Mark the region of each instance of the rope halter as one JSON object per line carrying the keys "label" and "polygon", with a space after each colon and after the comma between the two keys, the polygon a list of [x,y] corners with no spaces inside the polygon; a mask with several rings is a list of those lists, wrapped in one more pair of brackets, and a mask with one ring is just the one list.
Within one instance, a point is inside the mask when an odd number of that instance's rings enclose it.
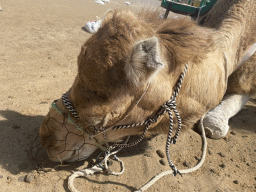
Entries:
{"label": "rope halter", "polygon": [[[148,119],[141,123],[115,126],[108,128],[103,127],[95,129],[94,130],[95,133],[102,133],[105,139],[106,145],[107,147],[105,151],[103,160],[96,165],[89,169],[83,173],[80,171],[73,173],[68,182],[71,191],[77,191],[73,185],[73,181],[76,177],[90,175],[96,172],[101,171],[104,167],[108,172],[110,174],[119,175],[123,173],[124,169],[123,162],[114,155],[124,147],[131,147],[137,144],[143,140],[148,130],[150,125],[157,122],[161,116],[168,112],[169,118],[169,130],[166,143],[166,154],[170,168],[171,166],[173,173],[174,177],[178,174],[182,175],[181,174],[171,160],[169,150],[170,144],[175,144],[180,132],[181,128],[181,119],[179,114],[176,108],[177,104],[176,103],[176,99],[181,88],[182,83],[188,68],[188,63],[187,63],[177,82],[170,100],[166,101],[159,109],[156,113],[156,115]],[[107,130],[124,129],[138,126],[142,126],[146,125],[145,129],[139,139],[131,143],[127,144],[128,138],[124,144],[115,143],[110,146],[107,141],[107,137],[106,132]],[[107,165],[107,159],[113,154],[116,160],[120,162],[122,169],[120,173],[115,173],[110,171]],[[75,108],[69,100],[66,94],[63,94],[62,99],[63,103],[72,115],[78,120],[79,120],[78,114]],[[178,123],[178,127],[176,133],[172,138],[173,124],[173,119],[172,110],[177,118]],[[136,106],[144,95],[147,90],[146,89],[136,104]],[[110,152],[117,147],[120,148],[114,152]],[[74,122],[72,123],[80,128],[82,127],[77,126]],[[149,84],[147,87],[148,88]],[[92,136],[94,135],[89,135]]]}
{"label": "rope halter", "polygon": [[[175,144],[180,132],[181,128],[181,119],[179,114],[176,108],[176,99],[181,88],[182,83],[188,68],[188,62],[185,66],[184,70],[181,74],[179,79],[174,89],[174,91],[172,95],[170,100],[166,101],[160,108],[157,112],[155,116],[151,117],[145,121],[141,123],[134,124],[122,125],[112,127],[112,130],[119,129],[125,129],[133,127],[146,125],[146,126],[142,134],[139,139],[131,143],[127,144],[123,144],[115,143],[110,146],[108,145],[106,133],[107,128],[103,127],[93,130],[96,132],[103,133],[105,139],[108,147],[107,148],[105,152],[105,156],[110,153],[110,151],[116,148],[116,147],[120,148],[129,147],[136,145],[143,140],[148,130],[150,125],[157,122],[159,118],[167,112],[168,112],[169,118],[169,130],[166,145],[166,153],[168,161],[168,162],[174,173],[175,176],[178,172],[180,175],[180,173],[172,162],[170,157],[169,148],[171,143]],[[63,94],[62,99],[63,102],[66,107],[74,117],[79,121],[79,117],[77,112],[75,108],[69,100],[66,94]],[[173,118],[172,111],[173,111],[178,121],[178,128],[176,133],[172,138],[173,124]],[[142,96],[143,96],[145,92],[144,92]]]}

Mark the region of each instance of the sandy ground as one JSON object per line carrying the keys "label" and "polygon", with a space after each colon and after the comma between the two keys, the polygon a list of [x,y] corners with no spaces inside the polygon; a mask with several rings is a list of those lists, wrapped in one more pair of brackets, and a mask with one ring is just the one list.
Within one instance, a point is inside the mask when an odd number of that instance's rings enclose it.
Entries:
{"label": "sandy ground", "polygon": [[[47,113],[52,101],[60,97],[73,83],[77,70],[76,62],[82,43],[91,35],[82,29],[86,21],[95,20],[96,16],[101,16],[107,9],[124,5],[122,0],[116,1],[112,0],[104,6],[97,4],[90,0],[25,0],[1,0],[0,5],[2,9],[0,13],[0,155],[0,192],[58,192],[69,191],[67,187],[67,178],[71,175],[72,171],[93,165],[98,151],[88,160],[57,167],[45,157],[45,151],[41,150],[36,154],[36,150],[30,146],[36,147],[39,140],[35,138],[43,118]],[[242,111],[230,120],[231,131],[223,140],[208,140],[208,149],[205,163],[199,170],[193,173],[176,177],[166,176],[147,191],[173,191],[188,192],[192,191],[209,192],[228,192],[239,191],[243,192],[256,191],[256,128],[256,107],[254,99],[247,104]],[[160,163],[161,158],[155,153],[157,149],[164,151],[166,137],[162,134],[150,140],[143,142],[135,147],[121,151],[118,156],[124,161],[126,168],[125,173],[118,177],[99,174],[86,178],[79,178],[75,180],[75,186],[81,191],[132,191],[140,187],[155,175],[171,168]],[[176,166],[181,169],[194,166],[198,161],[201,155],[201,136],[192,130],[180,136],[176,145],[171,147],[171,156]],[[161,1],[153,0],[148,4],[160,5]],[[110,168],[117,170],[119,165],[113,164]],[[131,2],[131,6],[138,7],[137,3]],[[140,4],[147,1],[141,0]]]}

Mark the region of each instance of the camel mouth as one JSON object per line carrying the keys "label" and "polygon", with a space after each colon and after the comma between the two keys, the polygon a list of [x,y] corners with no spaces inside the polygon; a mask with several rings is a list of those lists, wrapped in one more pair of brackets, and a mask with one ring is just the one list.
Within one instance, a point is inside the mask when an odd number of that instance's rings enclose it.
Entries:
{"label": "camel mouth", "polygon": [[88,145],[85,144],[82,148],[78,149],[77,148],[76,146],[72,147],[71,148],[60,152],[55,150],[47,150],[48,157],[51,161],[56,162],[70,162],[81,161],[86,159],[91,156],[91,155],[97,148],[96,146],[88,144]]}

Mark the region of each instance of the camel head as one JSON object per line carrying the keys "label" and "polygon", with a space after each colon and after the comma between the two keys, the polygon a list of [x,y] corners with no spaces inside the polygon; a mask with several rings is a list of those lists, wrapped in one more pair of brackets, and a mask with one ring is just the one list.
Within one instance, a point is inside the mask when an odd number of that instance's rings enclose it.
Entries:
{"label": "camel head", "polygon": [[[87,158],[98,148],[104,148],[105,141],[112,142],[117,142],[121,140],[126,136],[140,134],[144,128],[143,126],[121,130],[112,130],[111,127],[119,125],[143,122],[164,102],[165,93],[161,94],[147,90],[146,95],[142,97],[140,102],[136,104],[147,88],[149,84],[158,74],[164,66],[160,58],[160,50],[158,38],[154,36],[154,31],[146,24],[140,21],[132,12],[126,11],[109,11],[106,15],[101,28],[82,46],[81,52],[78,58],[78,74],[72,87],[68,92],[68,98],[76,109],[79,116],[79,121],[71,114],[63,104],[61,99],[52,107],[42,123],[40,129],[40,133],[42,144],[47,150],[50,159],[54,161],[70,161],[81,160]],[[105,138],[102,133],[95,133],[95,130],[103,127],[107,129]],[[150,85],[154,86],[160,82],[161,78]],[[162,86],[157,86],[159,90]]]}
{"label": "camel head", "polygon": [[[75,118],[60,99],[53,106],[41,125],[40,134],[43,146],[47,149],[50,159],[54,161],[73,161],[87,158],[98,148],[104,148],[105,143],[118,142],[129,135],[135,135],[143,133],[145,126],[140,126],[123,129],[113,129],[114,126],[141,123],[155,115],[162,104],[170,99],[175,85],[187,62],[201,64],[203,58],[212,51],[213,40],[207,36],[204,28],[197,28],[196,24],[188,19],[161,20],[157,11],[142,11],[135,15],[132,11],[120,10],[107,12],[100,29],[85,42],[78,58],[78,73],[73,85],[67,93],[68,98],[78,113],[79,119]],[[190,83],[187,79],[183,87],[187,86],[186,91],[180,94],[187,94],[188,102],[180,102],[179,107],[186,108],[186,118],[190,115],[195,115],[195,111],[203,112],[204,106],[197,104],[205,99],[213,98],[215,100],[216,95],[207,90],[207,86],[203,86],[206,94],[195,95],[195,91],[190,87],[194,83],[201,79],[204,84],[207,74],[198,71],[198,75],[191,76]],[[168,133],[168,117],[163,117],[149,127],[149,133]],[[203,114],[197,114],[195,119],[186,122],[192,125]],[[198,70],[199,66],[189,67],[189,70]],[[104,134],[95,130],[106,130]],[[210,82],[218,84],[218,80]],[[195,99],[191,100],[191,94]]]}

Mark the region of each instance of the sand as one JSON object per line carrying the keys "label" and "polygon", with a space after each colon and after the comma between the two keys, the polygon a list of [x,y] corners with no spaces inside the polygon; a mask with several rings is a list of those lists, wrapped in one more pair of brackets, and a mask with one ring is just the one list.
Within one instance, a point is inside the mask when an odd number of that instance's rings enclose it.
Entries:
{"label": "sand", "polygon": [[[128,6],[121,1],[112,0],[104,5],[95,4],[92,0],[25,0],[1,0],[0,5],[2,9],[0,13],[0,169],[0,192],[7,192],[64,192],[69,191],[67,187],[67,180],[72,171],[92,166],[99,151],[87,160],[55,167],[57,164],[50,162],[45,155],[45,151],[41,150],[36,154],[36,150],[30,151],[32,143],[34,148],[40,141],[35,138],[43,118],[47,113],[53,100],[58,98],[69,89],[73,82],[77,72],[76,62],[81,46],[91,35],[83,30],[84,24],[91,20],[95,20],[97,16],[102,16],[105,11],[112,7]],[[216,140],[208,140],[208,148],[205,163],[198,171],[181,176],[174,177],[170,175],[163,178],[148,190],[150,192],[161,191],[171,191],[188,192],[192,191],[211,192],[256,191],[256,132],[256,106],[255,99],[249,102],[242,111],[230,120],[231,131],[224,139]],[[125,162],[125,173],[120,176],[108,176],[104,172],[87,178],[77,178],[73,184],[81,191],[132,191],[140,187],[156,174],[170,169],[168,165],[164,165],[160,163],[161,158],[156,154],[156,150],[165,150],[166,136],[160,135],[150,140],[145,141],[132,148],[123,150],[117,155]],[[191,130],[180,136],[175,146],[171,146],[171,157],[177,168],[182,169],[196,165],[201,156],[201,138],[199,134]],[[149,2],[142,0],[138,2],[126,0],[132,3],[129,7],[137,7],[143,3],[159,6],[161,1],[153,0]],[[119,169],[119,165],[114,163],[111,167],[114,171]]]}

